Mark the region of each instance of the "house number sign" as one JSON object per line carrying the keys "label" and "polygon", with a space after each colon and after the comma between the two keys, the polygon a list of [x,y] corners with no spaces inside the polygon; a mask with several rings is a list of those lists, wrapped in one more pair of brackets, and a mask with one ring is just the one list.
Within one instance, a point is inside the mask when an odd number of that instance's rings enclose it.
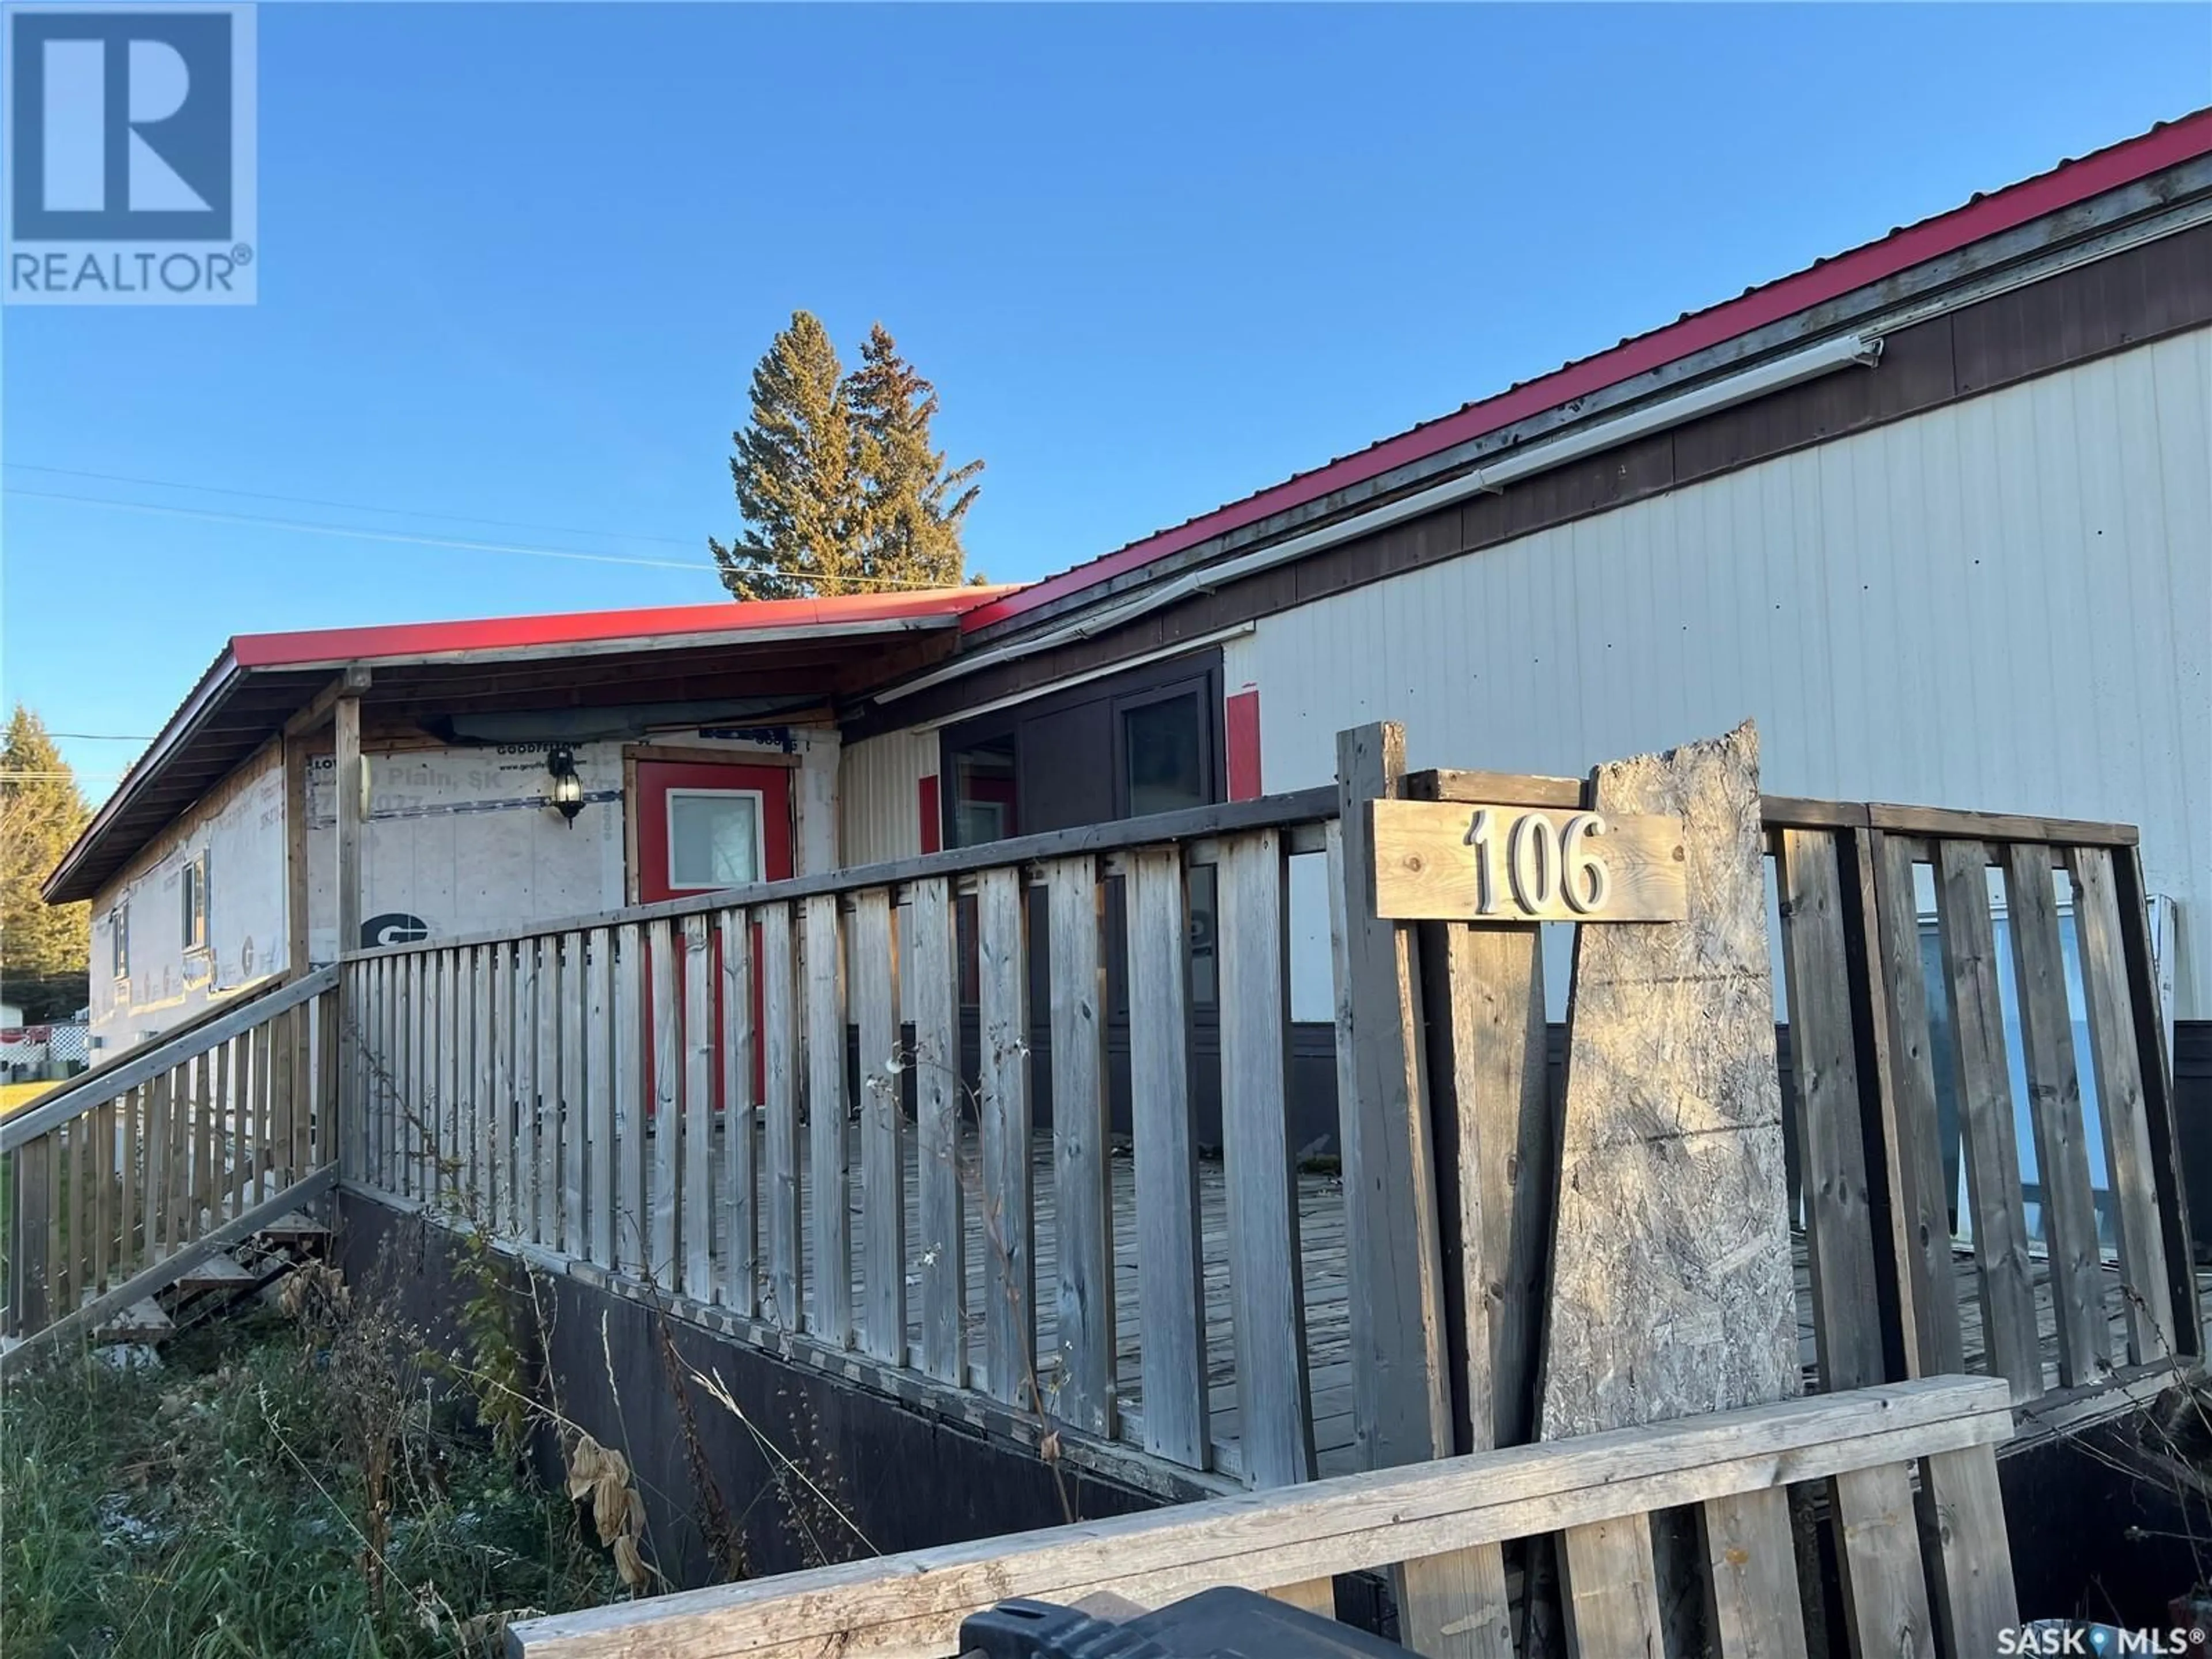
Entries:
{"label": "house number sign", "polygon": [[1686,858],[1681,819],[1671,816],[1612,817],[1592,811],[1379,799],[1370,804],[1376,912],[1381,918],[1503,923],[1680,921],[1687,915]]}

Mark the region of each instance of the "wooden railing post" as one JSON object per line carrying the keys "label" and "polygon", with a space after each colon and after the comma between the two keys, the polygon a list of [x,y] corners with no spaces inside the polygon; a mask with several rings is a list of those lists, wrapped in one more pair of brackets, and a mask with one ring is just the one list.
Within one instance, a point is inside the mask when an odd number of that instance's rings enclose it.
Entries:
{"label": "wooden railing post", "polygon": [[48,1162],[52,1152],[51,1138],[42,1136],[19,1147],[12,1156],[13,1197],[10,1224],[15,1236],[10,1253],[10,1313],[15,1334],[35,1331],[51,1322],[48,1287]]}
{"label": "wooden railing post", "polygon": [[1331,881],[1336,951],[1337,1043],[1347,1240],[1355,1441],[1362,1467],[1377,1468],[1448,1455],[1451,1448],[1450,1397],[1443,1357],[1444,1324],[1436,1191],[1421,1039],[1423,1016],[1410,927],[1376,915],[1369,803],[1400,793],[1406,771],[1404,730],[1394,721],[1342,732],[1338,735],[1339,852]]}
{"label": "wooden railing post", "polygon": [[1838,1391],[1884,1380],[1883,1335],[1875,1314],[1879,1304],[1843,902],[1843,871],[1833,831],[1785,829],[1774,836],[1792,1062],[1792,1094],[1804,1167],[1805,1220],[1818,1358],[1823,1389]]}
{"label": "wooden railing post", "polygon": [[2154,1174],[2173,1321],[2172,1340],[2176,1352],[2199,1358],[2203,1356],[2203,1322],[2172,1080],[2170,1056],[2158,973],[2152,958],[2148,896],[2138,848],[2130,846],[2117,853],[2112,861],[2121,920],[2120,938],[2134,1017],[2134,1038],[2142,1059],[2143,1109],[2154,1151]]}

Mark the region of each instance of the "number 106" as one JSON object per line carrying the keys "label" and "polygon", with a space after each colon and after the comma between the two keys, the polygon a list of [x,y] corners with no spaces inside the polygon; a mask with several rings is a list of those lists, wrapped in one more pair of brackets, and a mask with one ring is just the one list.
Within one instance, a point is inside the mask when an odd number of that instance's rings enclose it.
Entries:
{"label": "number 106", "polygon": [[1474,812],[1463,842],[1475,852],[1480,915],[1499,915],[1509,884],[1513,904],[1525,912],[1546,912],[1562,901],[1576,915],[1589,915],[1602,909],[1611,892],[1611,874],[1596,842],[1607,833],[1602,816],[1589,811],[1571,815],[1558,828],[1545,812],[1531,811],[1514,816],[1503,837],[1503,884],[1501,879],[1498,825],[1492,811],[1485,807]]}

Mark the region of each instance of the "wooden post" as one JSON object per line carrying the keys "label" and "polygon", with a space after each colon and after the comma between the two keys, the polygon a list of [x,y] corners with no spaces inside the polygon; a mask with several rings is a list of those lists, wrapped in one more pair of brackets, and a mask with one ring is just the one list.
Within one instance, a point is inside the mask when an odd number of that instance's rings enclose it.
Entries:
{"label": "wooden post", "polygon": [[961,1181],[962,1098],[952,899],[948,878],[939,877],[917,881],[910,890],[910,970],[901,982],[915,1036],[911,1060],[915,1077],[920,1285],[922,1308],[921,1364],[927,1375],[965,1388],[968,1384],[965,1222]]}
{"label": "wooden post", "polygon": [[[309,970],[309,897],[307,837],[307,738],[328,721],[339,721],[334,775],[343,777],[359,767],[349,767],[341,704],[350,705],[353,753],[358,757],[358,700],[371,684],[371,669],[362,664],[350,664],[285,722],[282,733],[285,777],[287,974],[296,976]],[[337,941],[339,954],[359,945],[342,930]],[[342,810],[338,819],[342,840],[345,820]],[[343,877],[349,865],[343,860],[338,873]],[[342,880],[337,890],[342,895],[347,889]],[[359,917],[353,918],[357,935]]]}
{"label": "wooden post", "polygon": [[854,1336],[847,1121],[845,1016],[842,913],[836,894],[810,896],[800,904],[805,982],[803,999],[810,1174],[809,1226],[814,1269],[807,1329],[834,1347],[850,1347]]}
{"label": "wooden post", "polygon": [[2138,848],[2130,847],[2118,853],[2113,860],[2114,887],[2121,914],[2120,942],[2127,969],[2137,1044],[2142,1055],[2143,1115],[2157,1154],[2153,1169],[2172,1306],[2171,1343],[2175,1352],[2201,1358],[2203,1352],[2202,1308],[2192,1256],[2187,1189],[2182,1176],[2179,1123],[2172,1097],[2169,1030],[2161,1003],[2160,975],[2152,961],[2148,895]]}
{"label": "wooden post", "polygon": [[[1352,1357],[1355,1442],[1363,1467],[1376,1468],[1449,1455],[1454,1448],[1439,1212],[1423,1039],[1422,987],[1414,958],[1414,927],[1377,915],[1370,802],[1403,794],[1406,769],[1403,726],[1387,721],[1338,733],[1339,823],[1329,844],[1337,1013],[1337,1045]],[[1501,1659],[1513,1651],[1501,1551],[1493,1544],[1403,1562],[1392,1577],[1407,1647],[1438,1659]]]}
{"label": "wooden post", "polygon": [[307,753],[304,737],[288,734],[283,738],[287,951],[284,969],[294,976],[307,971],[309,950],[308,920],[309,903],[307,772]]}
{"label": "wooden post", "polygon": [[1784,829],[1777,836],[1777,863],[1792,1056],[1792,1082],[1804,1175],[1806,1223],[1818,1360],[1824,1392],[1835,1392],[1883,1380],[1883,1353],[1869,1191],[1838,842],[1833,831]]}
{"label": "wooden post", "polygon": [[1091,1433],[1114,1433],[1115,1301],[1110,1125],[1105,1027],[1105,958],[1102,945],[1104,889],[1097,878],[1096,860],[1085,855],[1047,865],[1054,1169],[1058,1266],[1059,1414]]}
{"label": "wooden post", "polygon": [[52,1263],[48,1249],[49,1165],[53,1154],[54,1138],[48,1134],[24,1144],[10,1158],[11,1175],[15,1183],[10,1224],[15,1235],[10,1251],[10,1322],[13,1334],[28,1334],[41,1329],[52,1318],[49,1277]]}
{"label": "wooden post", "polygon": [[1218,871],[1224,1176],[1231,1255],[1231,1304],[1237,1344],[1240,1437],[1247,1479],[1256,1486],[1310,1480],[1315,1470],[1298,1232],[1297,1177],[1288,1130],[1289,1002],[1285,862],[1278,831],[1262,830],[1224,840]]}
{"label": "wooden post", "polygon": [[2106,1306],[2082,1100],[2072,1034],[2050,848],[2042,842],[2012,842],[2002,848],[2023,1057],[2041,1198],[2049,1285],[2063,1383],[2093,1382],[2111,1370],[2111,1316]]}
{"label": "wooden post", "polygon": [[1127,881],[1127,975],[1131,1027],[1131,1070],[1144,1436],[1146,1450],[1192,1468],[1211,1466],[1210,1401],[1206,1379],[1200,1205],[1189,1101],[1188,939],[1184,868],[1179,848],[1142,849],[1133,855]]}
{"label": "wooden post", "polygon": [[905,1126],[900,1093],[897,913],[889,888],[872,888],[858,894],[850,943],[852,999],[858,1030],[863,1194],[863,1269],[862,1337],[866,1351],[902,1366],[906,1360],[907,1279]]}
{"label": "wooden post", "polygon": [[366,793],[360,737],[360,698],[357,695],[340,696],[334,707],[335,878],[337,949],[339,955],[361,948],[364,796]]}
{"label": "wooden post", "polygon": [[1413,967],[1411,927],[1376,916],[1368,803],[1400,793],[1405,773],[1403,727],[1391,721],[1339,732],[1338,750],[1340,851],[1332,885],[1336,944],[1337,1037],[1351,1306],[1355,1442],[1362,1466],[1371,1468],[1429,1460],[1451,1451],[1451,1426],[1436,1195],[1421,1043],[1420,988]]}
{"label": "wooden post", "polygon": [[1936,848],[1938,918],[1943,965],[1952,1012],[1954,1076],[1962,1132],[1988,1368],[2012,1381],[2015,1402],[2029,1401],[2042,1393],[2044,1382],[2011,1091],[2008,1071],[1992,923],[1986,881],[1989,858],[1982,843],[1943,839]]}
{"label": "wooden post", "polygon": [[[2128,1320],[2130,1360],[2139,1364],[2164,1359],[2197,1330],[2194,1288],[2183,1290],[2179,1310],[2174,1293],[2191,1267],[2184,1253],[2176,1273],[2170,1265],[2166,1195],[2158,1180],[2159,1158],[2148,1091],[2164,1078],[2160,1048],[2156,1079],[2142,1064],[2147,1025],[2136,1007],[2137,983],[2112,854],[2104,848],[2075,848],[2069,852],[2083,986],[2111,1185],[2118,1210],[2122,1297]],[[2181,1196],[2176,1182],[2171,1202]]]}
{"label": "wooden post", "polygon": [[1909,1284],[1911,1316],[1905,1331],[1908,1372],[1917,1376],[1951,1374],[1965,1370],[1958,1291],[1952,1263],[1948,1200],[1938,1134],[1938,1112],[1926,982],[1920,950],[1911,842],[1875,830],[1869,837],[1883,998],[1881,1013],[1887,1037],[1887,1068],[1884,1075],[1885,1139],[1891,1150],[1890,1180],[1899,1227],[1900,1309]]}

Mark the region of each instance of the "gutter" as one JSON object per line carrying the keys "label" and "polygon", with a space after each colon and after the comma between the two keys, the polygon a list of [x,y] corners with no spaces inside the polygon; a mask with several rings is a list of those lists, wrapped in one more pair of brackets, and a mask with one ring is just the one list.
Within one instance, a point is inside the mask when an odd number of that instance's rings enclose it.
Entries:
{"label": "gutter", "polygon": [[1195,593],[1210,592],[1237,580],[1479,495],[1499,493],[1510,483],[1719,410],[1733,407],[1847,368],[1876,366],[1881,355],[1881,337],[1850,333],[1655,401],[1626,414],[1577,428],[1472,469],[1442,483],[1222,562],[1201,567],[1128,600],[1029,638],[968,655],[873,695],[879,707],[995,665],[1021,659],[1108,632]]}

